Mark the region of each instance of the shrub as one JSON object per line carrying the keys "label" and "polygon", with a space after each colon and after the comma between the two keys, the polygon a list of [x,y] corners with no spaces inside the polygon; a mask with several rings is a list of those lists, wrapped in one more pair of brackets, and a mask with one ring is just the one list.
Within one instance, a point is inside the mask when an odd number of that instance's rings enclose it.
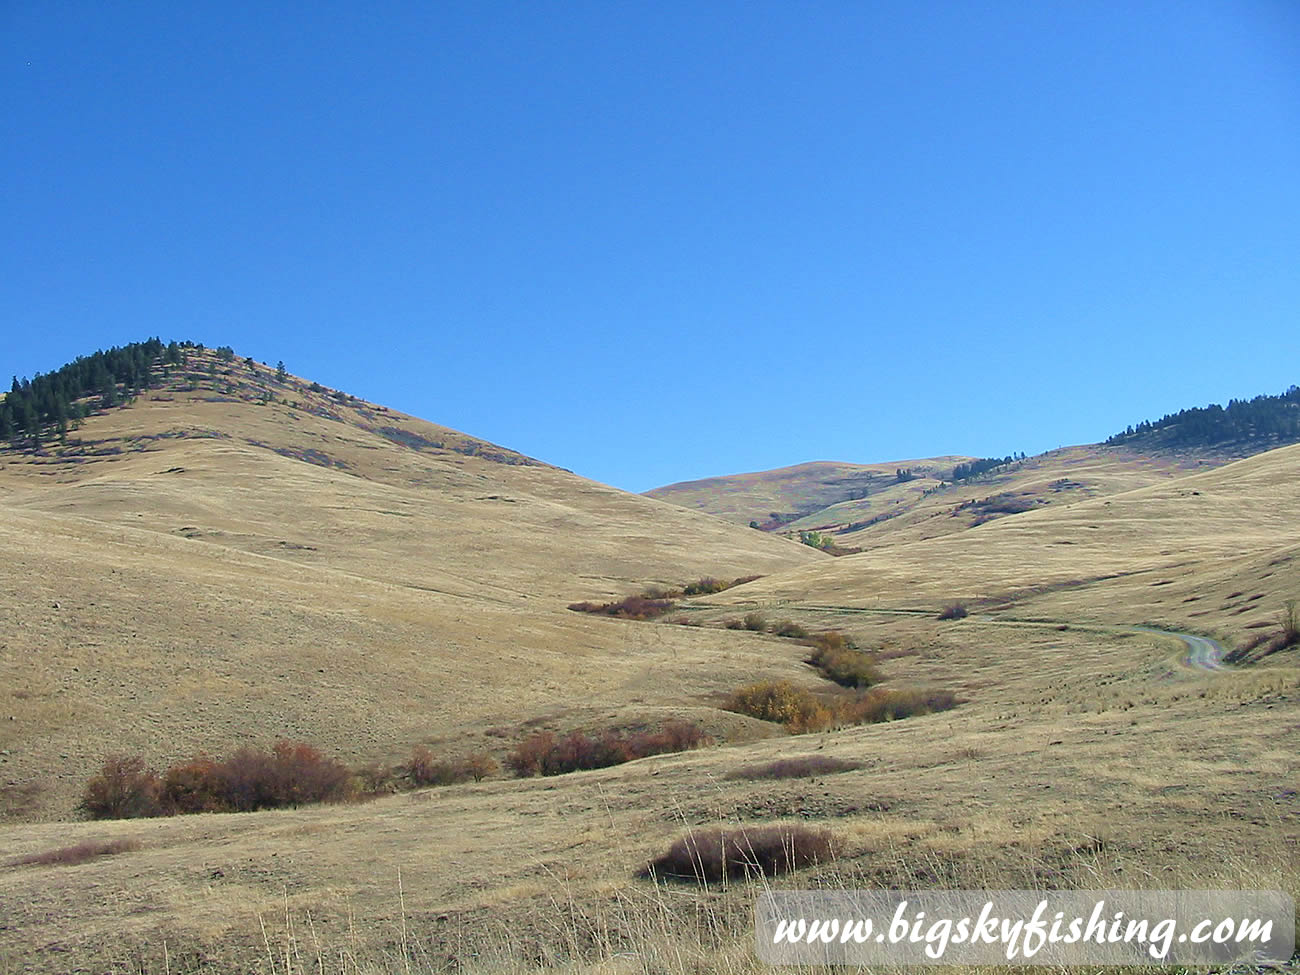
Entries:
{"label": "shrub", "polygon": [[161,779],[138,759],[110,759],[101,773],[90,781],[82,807],[95,818],[125,818],[139,816],[209,812],[239,812],[342,800],[352,796],[353,774],[345,765],[327,758],[309,744],[281,740],[268,753],[244,746],[220,760],[201,755],[168,769]]}
{"label": "shrub", "polygon": [[765,617],[759,612],[750,612],[744,616],[742,623],[744,628],[747,630],[758,632],[765,632],[767,629],[767,622]]}
{"label": "shrub", "polygon": [[415,748],[409,761],[399,769],[414,786],[419,787],[454,784],[470,780],[470,771],[457,763],[437,760],[428,748],[420,746]]}
{"label": "shrub", "polygon": [[573,611],[604,615],[618,618],[645,621],[663,615],[672,610],[675,605],[671,600],[636,595],[614,602],[599,604],[584,601],[571,604],[567,608]]}
{"label": "shrub", "polygon": [[853,688],[864,688],[876,683],[881,679],[874,655],[853,648],[851,641],[838,631],[828,631],[816,635],[803,642],[814,649],[807,662],[816,667],[829,679],[842,686]]}
{"label": "shrub", "polygon": [[968,615],[968,611],[964,603],[958,602],[953,602],[944,606],[941,610],[938,616],[938,620],[955,620],[964,618]]}
{"label": "shrub", "polygon": [[683,594],[687,596],[709,595],[724,591],[733,585],[712,577],[704,577],[693,583],[686,585],[683,590]]}
{"label": "shrub", "polygon": [[401,770],[391,768],[378,762],[373,762],[357,769],[355,773],[358,785],[358,791],[365,796],[376,796],[382,794],[389,794],[397,792],[399,788],[397,774]]}
{"label": "shrub", "polygon": [[711,744],[712,740],[696,725],[682,721],[668,721],[656,732],[645,732],[621,736],[609,731],[594,737],[575,731],[560,740],[550,731],[540,732],[523,741],[507,759],[507,764],[520,778],[541,775],[548,776],[612,766],[643,757],[686,750]]}
{"label": "shrub", "polygon": [[776,636],[798,639],[803,639],[808,637],[809,633],[804,627],[790,620],[785,620],[774,625],[772,631]]}
{"label": "shrub", "polygon": [[463,760],[460,765],[475,782],[480,782],[484,779],[497,773],[500,769],[499,763],[490,755],[486,753],[476,753]]}
{"label": "shrub", "polygon": [[732,878],[775,876],[809,865],[828,862],[834,857],[834,841],[830,832],[799,826],[765,826],[725,830],[719,829],[691,833],[675,842],[666,853],[652,862],[645,872],[651,876],[707,883]]}
{"label": "shrub", "polygon": [[726,709],[760,719],[782,724],[795,733],[822,730],[834,722],[834,713],[809,691],[783,680],[759,682],[737,690],[724,705]]}
{"label": "shrub", "polygon": [[1300,642],[1300,610],[1296,599],[1290,599],[1285,602],[1279,618],[1284,647]]}
{"label": "shrub", "polygon": [[159,782],[157,774],[146,766],[144,760],[137,756],[119,756],[108,757],[97,775],[92,777],[87,784],[79,807],[93,819],[150,817],[164,814],[159,801]]}
{"label": "shrub", "polygon": [[173,766],[163,775],[160,791],[160,801],[168,814],[182,814],[223,811],[229,808],[223,779],[218,770],[218,762],[201,754],[186,763]]}
{"label": "shrub", "polygon": [[729,630],[743,630],[747,629],[744,622],[740,619],[736,618],[730,618],[723,623],[724,627]]}
{"label": "shrub", "polygon": [[862,769],[863,763],[826,756],[802,756],[793,758],[777,760],[763,764],[744,766],[727,773],[724,777],[729,780],[764,780],[812,777]]}
{"label": "shrub", "polygon": [[876,688],[868,691],[842,706],[839,717],[846,724],[859,724],[878,723],[949,710],[959,703],[958,697],[950,692],[938,690],[889,690]]}

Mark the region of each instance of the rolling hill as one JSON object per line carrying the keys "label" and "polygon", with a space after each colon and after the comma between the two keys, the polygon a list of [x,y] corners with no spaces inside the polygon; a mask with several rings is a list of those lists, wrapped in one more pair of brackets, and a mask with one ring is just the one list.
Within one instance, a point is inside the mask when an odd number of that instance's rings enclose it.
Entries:
{"label": "rolling hill", "polygon": [[[482,441],[240,361],[224,362],[211,350],[191,350],[188,363],[130,404],[94,414],[61,446],[0,452],[0,556],[9,568],[0,598],[6,633],[0,664],[0,764],[10,781],[48,783],[38,805],[46,816],[69,817],[79,784],[108,750],[136,752],[161,762],[247,740],[304,738],[357,762],[395,758],[415,744],[455,740],[458,748],[530,718],[615,710],[630,719],[680,702],[675,689],[686,682],[675,644],[721,648],[717,635],[684,632],[668,647],[563,608],[573,600],[621,595],[649,584],[767,572],[826,558],[801,545],[591,482]],[[722,670],[743,674],[745,662],[728,660]]]}

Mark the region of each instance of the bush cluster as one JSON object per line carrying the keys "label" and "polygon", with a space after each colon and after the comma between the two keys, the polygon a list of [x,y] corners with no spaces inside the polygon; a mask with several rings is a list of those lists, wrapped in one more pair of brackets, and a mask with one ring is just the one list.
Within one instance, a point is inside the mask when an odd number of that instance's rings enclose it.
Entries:
{"label": "bush cluster", "polygon": [[840,722],[849,725],[879,723],[949,710],[961,703],[957,696],[951,692],[943,690],[899,689],[873,688],[844,703],[839,710]]}
{"label": "bush cluster", "polygon": [[745,686],[733,693],[724,706],[728,710],[766,721],[782,724],[794,734],[822,730],[834,724],[834,711],[811,692],[784,680],[768,680]]}
{"label": "bush cluster", "polygon": [[741,688],[732,694],[724,705],[726,709],[752,717],[781,724],[794,734],[821,731],[833,727],[885,722],[951,709],[961,702],[952,692],[938,690],[892,690],[872,688],[850,697],[840,696],[827,701],[806,689],[783,680],[760,682]]}
{"label": "bush cluster", "polygon": [[594,737],[577,731],[560,738],[551,732],[542,731],[521,742],[506,760],[508,767],[520,777],[557,775],[575,771],[602,768],[653,755],[678,752],[711,744],[712,740],[695,724],[683,721],[668,721],[657,732],[643,732],[621,735],[609,731]]}
{"label": "bush cluster", "polygon": [[956,620],[965,618],[968,614],[968,610],[964,603],[955,601],[944,606],[941,610],[937,618],[940,620]]}
{"label": "bush cluster", "polygon": [[160,776],[138,757],[112,756],[86,786],[80,808],[94,819],[129,818],[204,812],[242,812],[348,799],[353,793],[353,775],[345,765],[327,757],[311,746],[300,742],[280,741],[267,753],[251,747],[240,748],[223,760],[202,755],[172,767]]}
{"label": "bush cluster", "polygon": [[750,575],[736,578],[730,582],[712,577],[703,577],[695,581],[676,588],[651,587],[639,594],[626,597],[621,600],[603,603],[585,601],[577,602],[567,605],[569,610],[636,620],[647,620],[659,617],[670,611],[674,605],[672,600],[679,598],[714,594],[759,579],[761,575]]}
{"label": "bush cluster", "polygon": [[572,611],[604,615],[617,618],[643,621],[653,619],[663,615],[672,610],[675,605],[672,601],[662,598],[653,598],[642,595],[634,595],[615,602],[599,604],[590,602],[578,602],[570,604],[567,608]]}
{"label": "bush cluster", "polygon": [[799,826],[763,826],[693,832],[675,842],[666,853],[654,860],[645,870],[649,876],[706,883],[763,876],[772,877],[806,866],[830,861],[834,858],[835,840],[828,831]]}
{"label": "bush cluster", "polygon": [[480,753],[458,760],[439,760],[428,748],[421,746],[413,750],[411,758],[397,770],[413,787],[421,787],[457,784],[472,780],[478,782],[500,770],[499,765],[490,755]]}
{"label": "bush cluster", "polygon": [[850,639],[841,632],[833,630],[815,634],[802,642],[813,649],[807,661],[818,669],[824,676],[842,686],[853,688],[865,688],[880,681],[881,676],[875,662],[874,654],[857,650]]}

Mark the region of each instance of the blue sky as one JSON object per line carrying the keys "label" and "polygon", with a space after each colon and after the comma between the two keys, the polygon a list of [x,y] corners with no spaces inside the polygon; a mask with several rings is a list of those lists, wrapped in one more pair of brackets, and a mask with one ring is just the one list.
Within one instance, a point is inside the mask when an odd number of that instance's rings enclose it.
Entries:
{"label": "blue sky", "polygon": [[1018,2],[99,3],[10,0],[0,5],[0,370],[25,376],[80,354],[156,334],[226,345],[297,373],[635,491],[694,477],[826,459],[870,462],[947,453],[987,455],[1095,441],[1142,418],[1300,383],[1300,6],[1285,0]]}

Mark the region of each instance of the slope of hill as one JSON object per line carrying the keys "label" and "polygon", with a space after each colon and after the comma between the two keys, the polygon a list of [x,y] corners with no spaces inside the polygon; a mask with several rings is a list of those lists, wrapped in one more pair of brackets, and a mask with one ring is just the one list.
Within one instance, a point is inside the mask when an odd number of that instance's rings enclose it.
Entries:
{"label": "slope of hill", "polygon": [[[678,653],[722,650],[718,635],[686,632],[649,642],[625,625],[565,611],[572,600],[628,594],[650,583],[678,584],[707,574],[732,578],[824,559],[804,546],[591,482],[505,449],[239,361],[194,351],[188,364],[130,405],[94,415],[61,446],[0,452],[0,556],[9,568],[0,595],[6,634],[0,664],[0,766],[10,783],[44,782],[43,814],[68,817],[76,789],[108,750],[137,752],[164,764],[195,752],[284,736],[312,741],[352,760],[393,759],[418,742],[452,742],[458,752],[529,719],[571,712],[575,724],[594,712],[679,708],[697,683]],[[724,682],[745,671],[746,662],[729,658],[718,663]]]}

